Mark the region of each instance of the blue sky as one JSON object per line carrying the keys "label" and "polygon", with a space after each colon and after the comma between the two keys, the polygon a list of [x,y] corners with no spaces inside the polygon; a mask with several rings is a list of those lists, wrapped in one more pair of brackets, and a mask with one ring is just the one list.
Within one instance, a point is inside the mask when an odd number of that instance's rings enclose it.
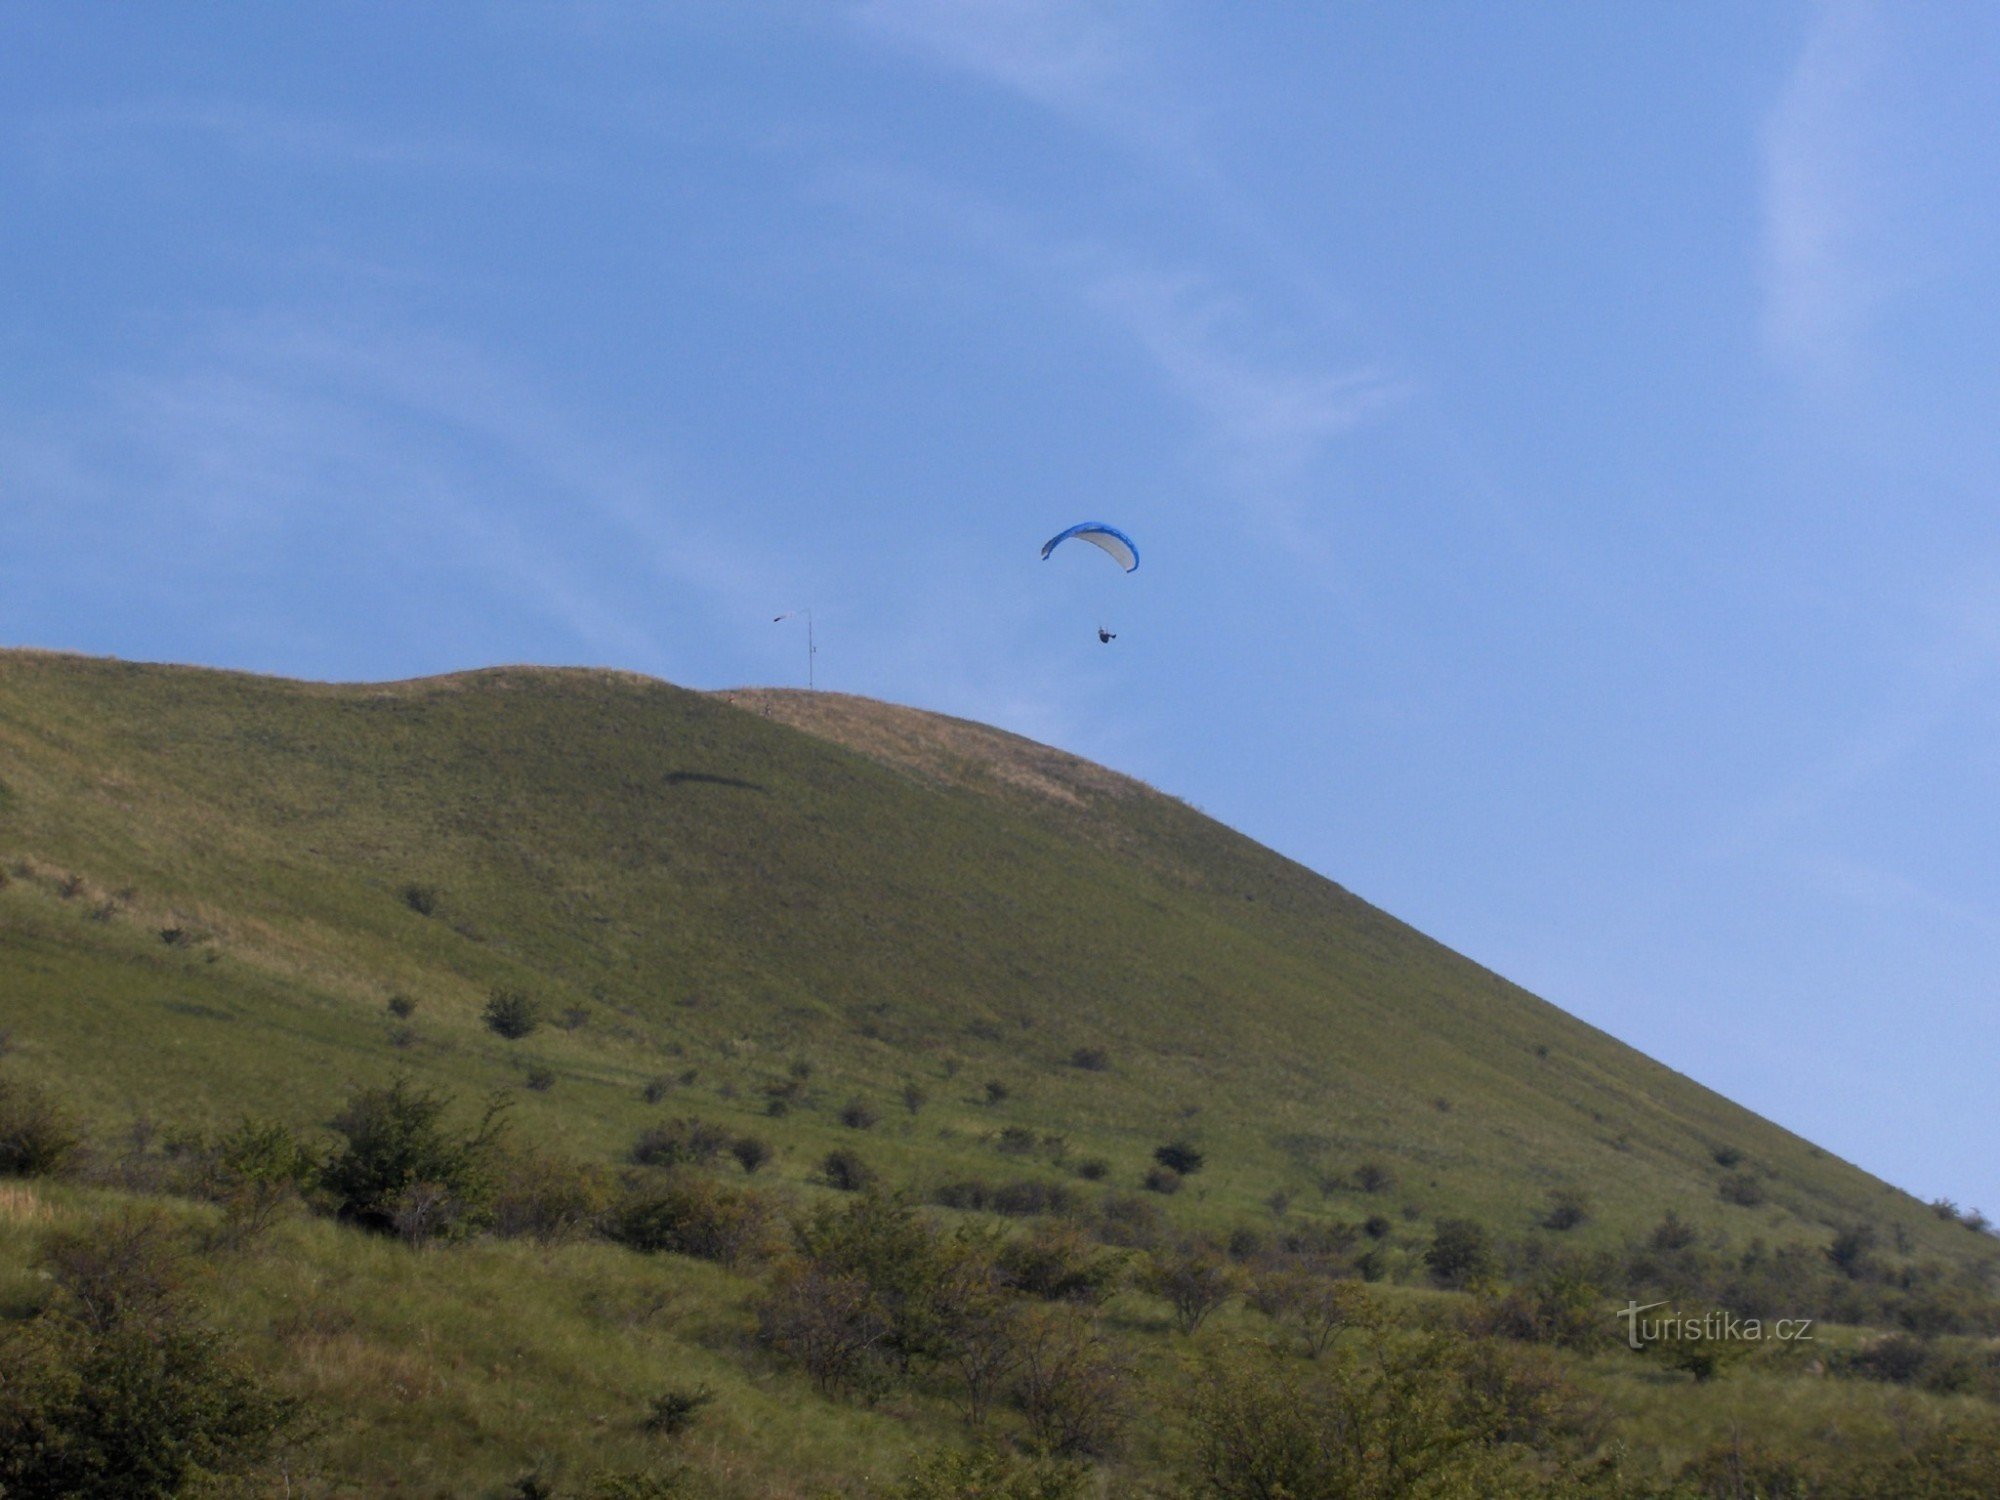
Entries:
{"label": "blue sky", "polygon": [[[804,643],[780,610],[814,608],[821,684],[991,720],[1103,760],[1187,798],[1634,1044],[1912,1190],[2000,1209],[1993,1068],[2000,961],[2000,282],[2000,13],[1977,5],[1149,5],[1048,0],[145,7],[15,0],[0,31],[0,641],[342,679],[401,677],[510,660],[619,665],[700,687],[799,680]],[[1044,537],[1091,517],[1131,529],[1146,561],[1129,579],[1081,547],[1037,561]]]}

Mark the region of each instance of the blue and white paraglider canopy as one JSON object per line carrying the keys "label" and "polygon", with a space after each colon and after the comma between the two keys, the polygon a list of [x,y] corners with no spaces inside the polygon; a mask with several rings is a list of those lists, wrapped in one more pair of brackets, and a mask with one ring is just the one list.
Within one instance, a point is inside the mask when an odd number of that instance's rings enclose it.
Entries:
{"label": "blue and white paraglider canopy", "polygon": [[1050,539],[1041,550],[1042,560],[1047,560],[1058,545],[1072,538],[1088,542],[1103,550],[1129,574],[1139,566],[1139,554],[1135,543],[1121,531],[1107,524],[1096,522],[1085,522],[1071,527]]}

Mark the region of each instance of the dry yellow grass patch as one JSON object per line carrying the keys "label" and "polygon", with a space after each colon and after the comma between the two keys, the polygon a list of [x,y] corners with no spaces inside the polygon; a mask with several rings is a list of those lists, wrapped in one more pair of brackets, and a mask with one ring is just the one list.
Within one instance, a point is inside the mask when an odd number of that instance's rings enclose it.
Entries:
{"label": "dry yellow grass patch", "polygon": [[848,695],[776,689],[744,689],[716,694],[724,701],[918,775],[952,785],[974,787],[991,782],[1071,806],[1086,807],[1096,798],[1132,796],[1146,790],[1141,783],[1049,746],[990,727],[937,714]]}
{"label": "dry yellow grass patch", "polygon": [[53,1211],[37,1194],[30,1185],[16,1183],[0,1183],[0,1221],[28,1224],[46,1222],[54,1217]]}

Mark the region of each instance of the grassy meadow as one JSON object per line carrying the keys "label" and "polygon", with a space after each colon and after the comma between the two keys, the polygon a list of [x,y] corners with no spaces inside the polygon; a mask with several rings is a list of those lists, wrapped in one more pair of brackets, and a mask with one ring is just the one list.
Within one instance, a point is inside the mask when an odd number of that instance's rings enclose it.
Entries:
{"label": "grassy meadow", "polygon": [[[792,1496],[917,1494],[924,1463],[993,1442],[1019,1471],[920,1493],[1260,1494],[1196,1486],[1185,1392],[1285,1322],[1247,1294],[1300,1266],[1365,1289],[1342,1327],[1434,1331],[1529,1351],[1494,1401],[1525,1401],[1535,1370],[1575,1391],[1576,1411],[1495,1433],[1481,1462],[1534,1463],[1548,1493],[1701,1493],[1713,1455],[1739,1493],[1846,1494],[1755,1456],[1842,1452],[1854,1471],[1991,1421],[1994,1240],[1672,1072],[1181,803],[1109,771],[983,727],[833,695],[691,692],[621,673],[514,668],[399,684],[325,685],[26,652],[0,654],[0,1082],[50,1098],[81,1139],[62,1171],[0,1180],[0,1297],[17,1325],[55,1315],[44,1245],[158,1215],[202,1320],[304,1413],[243,1481],[250,1493],[458,1495],[653,1493]],[[598,1232],[397,1236],[337,1216],[310,1181],[254,1235],[231,1235],[214,1144],[246,1119],[278,1125],[324,1154],[350,1101],[400,1082],[450,1099],[453,1123],[503,1099],[509,1148],[593,1176],[611,1218],[641,1133],[697,1120],[728,1144],[693,1163],[724,1194],[752,1193],[769,1231],[740,1254],[646,1252]],[[1121,1273],[1092,1297],[1050,1296],[1120,1369],[1118,1434],[1058,1443],[1018,1392],[972,1428],[944,1370],[961,1346],[923,1343],[896,1303],[868,1365],[824,1379],[773,1326],[773,1288],[808,1272],[881,1293],[883,1267],[813,1251],[796,1225],[853,1208],[833,1154],[858,1164],[942,1243],[1075,1231]],[[1630,1296],[1759,1305],[1791,1286],[1824,1327],[1813,1349],[1756,1350],[1702,1375],[1598,1338],[1496,1334],[1508,1294],[1585,1275],[1594,1328]],[[1193,1333],[1178,1332],[1155,1270],[1181,1245],[1212,1247],[1225,1296]],[[1850,1378],[1844,1359],[1894,1332],[1923,1340],[1931,1378]],[[1514,1493],[1464,1473],[1314,1493]],[[647,1427],[653,1397],[700,1388],[708,1397],[681,1431]],[[1442,1270],[1434,1251],[1452,1223],[1475,1225],[1480,1254]],[[491,1021],[503,998],[537,1022],[510,1040]],[[1212,1381],[1234,1401],[1264,1390],[1232,1364]],[[1162,1172],[1167,1145],[1193,1152],[1193,1170]]]}

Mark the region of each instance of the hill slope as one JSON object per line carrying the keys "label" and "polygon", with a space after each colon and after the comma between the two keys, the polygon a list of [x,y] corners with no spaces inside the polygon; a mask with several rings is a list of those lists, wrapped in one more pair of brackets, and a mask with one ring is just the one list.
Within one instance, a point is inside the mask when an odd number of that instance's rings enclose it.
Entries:
{"label": "hill slope", "polygon": [[[1315,1211],[1397,1207],[1412,1224],[1448,1211],[1525,1231],[1555,1186],[1584,1188],[1598,1207],[1588,1234],[1626,1234],[1670,1208],[1736,1236],[1813,1233],[1855,1218],[1897,1227],[1915,1249],[1962,1259],[1970,1238],[1911,1199],[1518,989],[1326,880],[1132,780],[1008,734],[866,700],[773,691],[707,695],[610,672],[508,668],[405,683],[338,686],[14,651],[0,659],[0,1016],[27,1065],[59,1080],[106,1126],[137,1115],[220,1122],[246,1109],[322,1120],[350,1085],[406,1072],[469,1091],[518,1083],[532,1061],[555,1085],[522,1095],[527,1126],[583,1150],[615,1151],[648,1115],[638,1084],[660,1075],[707,1114],[761,1116],[773,1081],[810,1069],[802,1108],[766,1125],[784,1147],[777,1171],[800,1180],[827,1142],[856,1140],[832,1112],[855,1097],[884,1117],[866,1148],[915,1180],[992,1167],[996,1134],[1010,1125],[1064,1137],[1068,1157],[1104,1157],[1114,1182],[1133,1185],[1161,1140],[1185,1135],[1209,1157],[1179,1212],[1218,1223],[1248,1218],[1278,1188]],[[509,1044],[480,1024],[494,988],[525,990],[571,1023]],[[392,994],[418,1002],[406,1029],[383,1016]],[[898,1101],[910,1081],[931,1098],[920,1115]],[[1382,1170],[1366,1195],[1353,1178],[1362,1163]]]}

